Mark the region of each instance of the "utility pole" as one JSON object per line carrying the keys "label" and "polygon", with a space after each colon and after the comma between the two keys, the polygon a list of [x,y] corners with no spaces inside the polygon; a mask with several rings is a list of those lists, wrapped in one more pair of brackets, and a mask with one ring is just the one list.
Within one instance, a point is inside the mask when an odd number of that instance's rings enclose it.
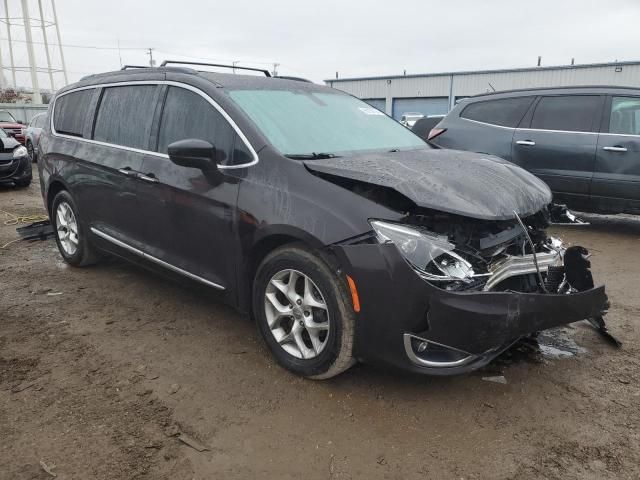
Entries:
{"label": "utility pole", "polygon": [[[57,15],[55,4],[55,0],[51,0],[52,9],[56,31],[61,60],[62,68],[64,77],[65,85],[69,83],[68,82],[67,71],[63,52],[63,48],[61,38],[59,25]],[[6,6],[6,0],[5,1]]]}
{"label": "utility pole", "polygon": [[2,52],[0,47],[0,89],[3,89],[7,87],[6,82],[5,84],[4,70],[4,66],[2,60]]}
{"label": "utility pole", "polygon": [[5,20],[7,27],[8,39],[10,59],[10,68],[12,76],[13,85],[14,89],[17,89],[16,74],[14,59],[12,38],[11,31],[11,25],[10,20],[7,0],[4,0],[5,14]]}
{"label": "utility pole", "polygon": [[34,104],[42,104],[42,97],[41,97],[37,71],[35,55],[33,47],[33,40],[31,30],[30,19],[28,9],[27,0],[21,0],[22,6],[23,16],[27,46],[27,50],[31,74],[32,86],[33,89],[32,100]]}
{"label": "utility pole", "polygon": [[117,42],[118,51],[120,67],[121,68],[123,67],[122,60],[120,45],[120,41],[118,37]]}
{"label": "utility pole", "polygon": [[278,63],[273,63],[273,70],[272,75],[275,77],[279,76],[278,75],[277,68],[281,65]]}
{"label": "utility pole", "polygon": [[47,67],[48,72],[50,81],[51,90],[52,94],[55,90],[52,68],[46,29],[44,21],[44,17],[42,5],[42,0],[38,0],[38,4],[40,17],[40,20],[46,55]]}
{"label": "utility pole", "polygon": [[149,65],[152,67],[156,66],[155,65],[155,61],[153,58],[153,52],[154,48],[148,48],[149,61]]}
{"label": "utility pole", "polygon": [[232,64],[233,68],[232,71],[234,75],[236,72],[235,66],[240,62],[238,61],[233,61]]}

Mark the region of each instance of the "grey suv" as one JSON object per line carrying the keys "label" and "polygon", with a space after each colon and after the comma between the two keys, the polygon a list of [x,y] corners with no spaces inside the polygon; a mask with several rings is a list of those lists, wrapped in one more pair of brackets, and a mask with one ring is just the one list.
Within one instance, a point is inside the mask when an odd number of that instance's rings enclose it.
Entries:
{"label": "grey suv", "polygon": [[430,143],[443,147],[497,155],[527,169],[545,181],[553,191],[555,199],[579,210],[603,213],[640,213],[640,89],[613,87],[563,87],[558,88],[511,91],[481,95],[463,100],[429,134]]}

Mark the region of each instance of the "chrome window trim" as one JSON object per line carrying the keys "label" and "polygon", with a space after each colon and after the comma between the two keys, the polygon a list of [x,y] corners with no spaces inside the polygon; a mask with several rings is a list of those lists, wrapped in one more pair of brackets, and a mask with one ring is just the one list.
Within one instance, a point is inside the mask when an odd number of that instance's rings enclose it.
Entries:
{"label": "chrome window trim", "polygon": [[617,133],[605,132],[601,132],[600,135],[616,136],[629,137],[636,137],[636,138],[640,137],[640,134],[625,134]]}
{"label": "chrome window trim", "polygon": [[470,119],[462,117],[458,117],[462,120],[488,126],[510,130],[529,131],[540,132],[563,133],[577,134],[598,135],[609,135],[631,137],[640,137],[640,134],[636,135],[632,134],[621,134],[606,132],[579,132],[573,131],[555,130],[537,129],[527,128],[507,127],[480,121]]}
{"label": "chrome window trim", "polygon": [[235,122],[219,104],[204,92],[196,87],[181,82],[166,80],[139,80],[135,81],[103,83],[75,88],[56,95],[53,104],[50,119],[50,127],[53,136],[75,140],[93,144],[115,148],[154,156],[169,159],[167,154],[146,150],[123,146],[115,144],[58,133],[55,129],[54,122],[56,104],[58,99],[68,94],[89,89],[107,88],[112,87],[138,85],[166,85],[173,86],[189,90],[199,95],[215,108],[231,126],[244,143],[249,150],[253,157],[253,161],[237,165],[217,165],[220,170],[227,170],[245,168],[250,167],[257,164],[259,160],[257,153],[245,135]]}
{"label": "chrome window trim", "polygon": [[461,119],[466,121],[489,126],[499,128],[510,130],[529,131],[536,132],[559,133],[581,134],[592,135],[598,135],[600,132],[589,132],[571,131],[559,130],[539,129],[529,128],[509,127],[483,122],[462,117],[458,117]]}
{"label": "chrome window trim", "polygon": [[191,279],[220,290],[225,290],[225,287],[210,281],[206,279],[175,266],[144,252],[103,232],[95,227],[91,227],[91,231],[96,235],[143,258],[151,261],[157,264]]}
{"label": "chrome window trim", "polygon": [[479,121],[471,119],[465,117],[459,116],[460,119],[465,121],[474,123],[493,127],[498,128],[510,130],[514,130],[517,128],[515,127],[508,127],[490,123],[486,122]]}

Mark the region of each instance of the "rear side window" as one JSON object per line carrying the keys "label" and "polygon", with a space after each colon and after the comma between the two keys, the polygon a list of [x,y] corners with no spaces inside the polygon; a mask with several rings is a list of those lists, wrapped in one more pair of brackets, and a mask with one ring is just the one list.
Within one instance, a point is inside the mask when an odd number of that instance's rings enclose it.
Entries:
{"label": "rear side window", "polygon": [[609,126],[609,133],[631,135],[640,135],[640,98],[628,97],[613,97],[611,104],[611,112]]}
{"label": "rear side window", "polygon": [[536,107],[531,124],[531,129],[556,130],[582,132],[591,132],[592,128],[600,100],[600,96],[577,95],[572,96],[558,96],[542,97]]}
{"label": "rear side window", "polygon": [[473,103],[464,108],[460,115],[463,118],[506,127],[516,127],[522,119],[533,101],[534,97],[515,97],[502,99],[484,101]]}
{"label": "rear side window", "polygon": [[54,126],[57,133],[81,137],[83,136],[83,132],[86,124],[89,106],[95,89],[88,89],[67,94],[57,98],[55,102],[54,119]]}
{"label": "rear side window", "polygon": [[217,162],[224,164],[232,163],[233,159],[232,153],[235,135],[232,127],[222,115],[206,100],[202,96],[184,88],[174,87],[169,87],[166,98],[159,131],[157,152],[167,153],[168,145],[178,140],[191,139],[197,139],[204,140],[210,143],[216,148]]}
{"label": "rear side window", "polygon": [[155,94],[157,89],[157,85],[139,85],[135,86],[107,87],[103,92],[99,107],[94,130],[94,139],[103,142],[139,149],[147,149],[155,107]]}

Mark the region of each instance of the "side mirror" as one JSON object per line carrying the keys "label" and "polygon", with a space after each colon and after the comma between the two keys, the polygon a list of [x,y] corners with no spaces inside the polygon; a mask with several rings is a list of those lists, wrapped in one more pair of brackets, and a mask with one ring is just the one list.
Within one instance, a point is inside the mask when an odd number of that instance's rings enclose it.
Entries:
{"label": "side mirror", "polygon": [[186,139],[171,143],[168,147],[168,154],[171,161],[177,165],[192,168],[197,168],[203,170],[208,170],[216,167],[215,154],[215,149],[213,145],[206,141],[197,139]]}
{"label": "side mirror", "polygon": [[19,124],[25,125],[24,124],[25,122],[21,120],[19,120],[15,121]]}

